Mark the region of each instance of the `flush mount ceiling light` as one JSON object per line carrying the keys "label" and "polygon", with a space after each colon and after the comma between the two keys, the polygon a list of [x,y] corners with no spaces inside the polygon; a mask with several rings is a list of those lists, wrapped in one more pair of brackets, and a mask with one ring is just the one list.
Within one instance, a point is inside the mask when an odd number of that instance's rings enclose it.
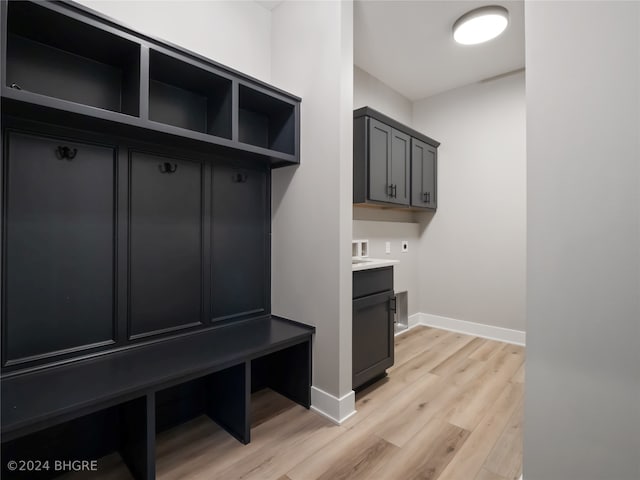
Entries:
{"label": "flush mount ceiling light", "polygon": [[482,43],[492,39],[501,34],[506,28],[508,24],[508,10],[500,6],[485,6],[472,10],[465,14],[456,21],[453,26],[453,35],[456,42],[465,45],[470,45]]}

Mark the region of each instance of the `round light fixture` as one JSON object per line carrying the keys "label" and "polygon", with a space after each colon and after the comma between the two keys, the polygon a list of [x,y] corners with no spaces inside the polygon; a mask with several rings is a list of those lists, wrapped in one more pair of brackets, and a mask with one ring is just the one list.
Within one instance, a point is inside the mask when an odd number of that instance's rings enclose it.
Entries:
{"label": "round light fixture", "polygon": [[455,41],[461,44],[468,45],[483,43],[496,37],[502,33],[506,28],[508,24],[508,10],[501,6],[485,6],[472,10],[465,14],[456,21],[453,26],[453,34]]}

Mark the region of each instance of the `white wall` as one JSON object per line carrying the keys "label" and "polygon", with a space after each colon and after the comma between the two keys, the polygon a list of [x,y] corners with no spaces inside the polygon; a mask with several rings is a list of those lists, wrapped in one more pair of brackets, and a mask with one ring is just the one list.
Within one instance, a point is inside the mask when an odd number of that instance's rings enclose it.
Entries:
{"label": "white wall", "polygon": [[640,144],[640,2],[526,2],[528,188],[527,335],[527,375],[525,410],[524,476],[525,480],[630,480],[640,478]]}
{"label": "white wall", "polygon": [[410,125],[412,120],[412,105],[411,101],[378,79],[367,72],[357,67],[354,67],[354,109],[366,106],[368,106],[406,125]]}
{"label": "white wall", "polygon": [[271,71],[271,12],[253,1],[177,1],[143,0],[133,1],[78,0],[78,2],[121,22],[137,31],[165,40],[193,51],[218,62],[269,83]]}
{"label": "white wall", "polygon": [[[353,221],[353,237],[359,239],[368,239],[370,251],[369,256],[373,258],[390,259],[398,260],[400,263],[394,265],[394,289],[396,293],[406,291],[408,292],[408,316],[420,312],[419,293],[419,266],[420,251],[419,244],[420,228],[419,224],[415,223],[380,221]],[[409,250],[405,253],[401,253],[401,244],[402,240],[408,240]],[[385,251],[385,244],[388,240],[391,244],[391,254],[387,255]]]}
{"label": "white wall", "polygon": [[345,397],[349,400],[331,415],[338,420],[353,412],[354,406],[351,384],[351,251],[353,60],[353,4],[349,2],[284,2],[273,11],[272,38],[272,81],[283,88],[301,96],[301,164],[299,168],[286,168],[273,171],[272,268],[272,312],[277,314],[316,326],[314,350],[314,392],[321,390],[336,399]]}
{"label": "white wall", "polygon": [[420,310],[425,313],[521,331],[525,329],[526,175],[524,74],[520,73],[504,78],[460,88],[414,103],[413,127],[441,142],[438,154],[438,211],[434,214],[423,214],[420,250]]}

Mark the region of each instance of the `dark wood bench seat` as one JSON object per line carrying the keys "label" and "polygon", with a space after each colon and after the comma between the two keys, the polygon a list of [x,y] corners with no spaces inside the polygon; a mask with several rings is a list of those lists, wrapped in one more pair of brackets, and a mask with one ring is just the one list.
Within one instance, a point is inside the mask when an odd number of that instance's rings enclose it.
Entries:
{"label": "dark wood bench seat", "polygon": [[2,396],[2,443],[7,442],[92,413],[118,406],[123,408],[118,418],[132,418],[131,424],[126,426],[126,445],[118,445],[123,458],[137,478],[155,478],[154,458],[156,425],[156,395],[160,392],[195,380],[204,393],[204,412],[242,442],[249,443],[249,402],[251,392],[267,386],[308,408],[310,404],[311,364],[311,339],[315,328],[273,316],[227,325],[205,331],[29,373],[5,377],[1,380]]}

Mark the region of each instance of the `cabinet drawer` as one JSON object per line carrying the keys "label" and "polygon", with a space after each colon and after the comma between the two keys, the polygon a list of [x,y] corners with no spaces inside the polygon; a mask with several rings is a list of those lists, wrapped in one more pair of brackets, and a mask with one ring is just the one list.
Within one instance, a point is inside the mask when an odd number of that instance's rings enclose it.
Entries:
{"label": "cabinet drawer", "polygon": [[393,290],[393,266],[353,272],[353,299],[384,292]]}

